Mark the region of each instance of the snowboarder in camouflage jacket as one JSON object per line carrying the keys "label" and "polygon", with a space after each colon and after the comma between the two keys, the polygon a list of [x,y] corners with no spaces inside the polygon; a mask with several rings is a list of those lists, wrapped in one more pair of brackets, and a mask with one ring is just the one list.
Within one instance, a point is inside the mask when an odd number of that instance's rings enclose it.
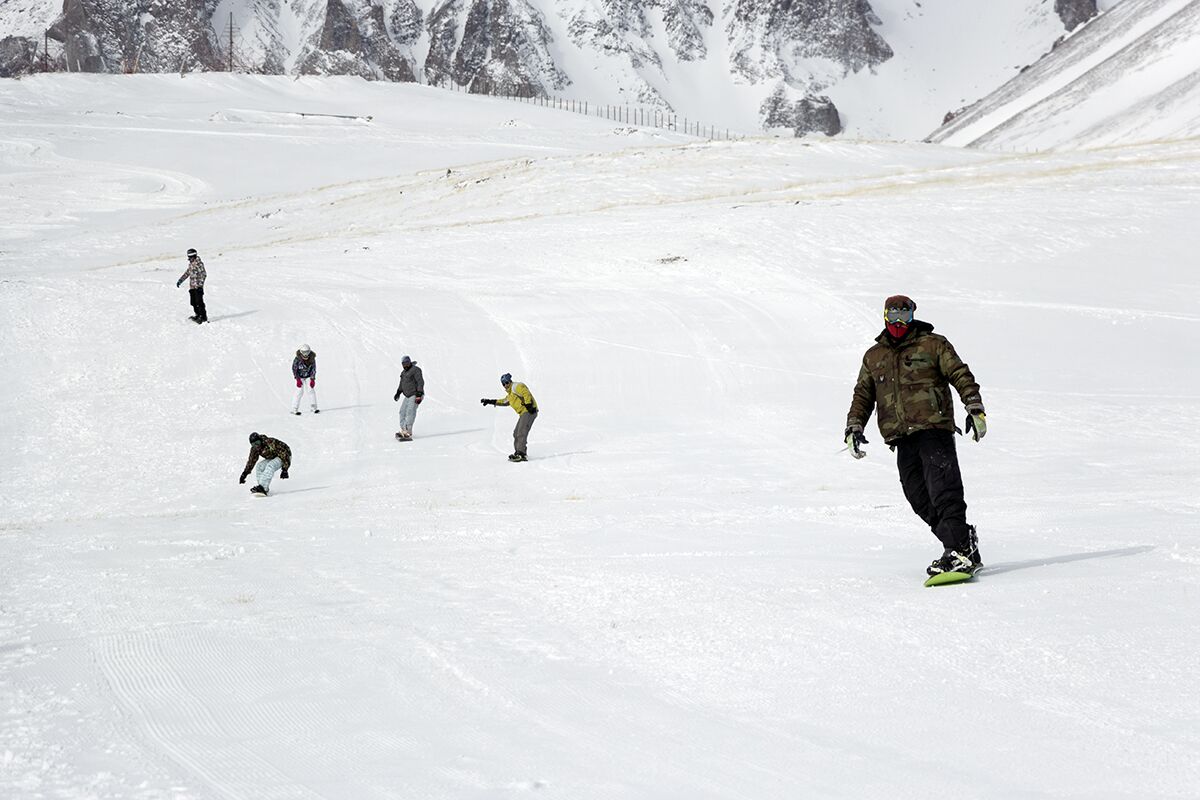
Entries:
{"label": "snowboarder in camouflage jacket", "polygon": [[932,324],[914,319],[916,304],[905,295],[890,296],[884,304],[885,328],[864,356],[854,390],[843,438],[855,459],[866,456],[860,446],[867,443],[863,430],[873,410],[877,410],[877,423],[884,440],[897,454],[897,464],[903,491],[912,509],[925,521],[944,546],[943,555],[926,570],[931,575],[949,571],[974,572],[981,565],[975,528],[966,522],[966,503],[953,435],[957,431],[950,392],[951,385],[959,395],[967,411],[966,428],[977,442],[986,434],[986,418],[978,384],[947,338],[934,333]]}
{"label": "snowboarder in camouflage jacket", "polygon": [[204,286],[206,279],[206,272],[204,264],[195,249],[187,250],[188,264],[184,272],[178,279],[176,284],[177,288],[181,286],[184,280],[189,280],[189,295],[194,314],[190,319],[199,324],[204,323],[208,321],[204,297]]}
{"label": "snowboarder in camouflage jacket", "polygon": [[289,469],[292,456],[291,451],[287,444],[279,440],[254,432],[248,437],[251,447],[248,459],[238,484],[244,484],[249,474],[257,463],[256,476],[258,483],[250,490],[252,494],[267,496],[270,484],[276,471],[280,471],[280,478],[289,479]]}

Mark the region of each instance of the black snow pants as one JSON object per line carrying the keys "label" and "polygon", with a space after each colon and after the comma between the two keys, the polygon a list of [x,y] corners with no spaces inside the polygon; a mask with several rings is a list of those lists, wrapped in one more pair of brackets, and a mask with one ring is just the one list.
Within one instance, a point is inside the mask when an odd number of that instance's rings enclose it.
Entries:
{"label": "black snow pants", "polygon": [[206,308],[204,300],[204,288],[200,287],[201,288],[189,289],[190,302],[195,313],[196,321],[201,322],[207,321],[207,317]]}
{"label": "black snow pants", "polygon": [[910,434],[896,442],[897,465],[904,494],[914,512],[926,522],[945,548],[965,553],[970,545],[963,486],[953,433],[942,430],[925,430]]}

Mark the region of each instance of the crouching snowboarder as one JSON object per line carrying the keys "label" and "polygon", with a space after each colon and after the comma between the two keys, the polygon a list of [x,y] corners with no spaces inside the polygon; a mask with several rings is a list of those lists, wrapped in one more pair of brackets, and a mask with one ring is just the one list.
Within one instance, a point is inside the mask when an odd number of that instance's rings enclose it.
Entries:
{"label": "crouching snowboarder", "polygon": [[929,576],[955,571],[971,575],[982,566],[975,527],[967,523],[964,491],[954,440],[956,428],[949,386],[954,386],[967,411],[966,429],[977,442],[986,434],[986,419],[978,382],[947,339],[934,333],[932,324],[914,319],[915,303],[904,295],[889,296],[884,305],[885,328],[863,357],[844,431],[846,446],[857,460],[866,455],[859,447],[867,442],[862,431],[874,408],[878,409],[877,424],[885,442],[896,452],[899,475],[905,496],[914,512],[924,520],[944,546],[944,553],[926,569]]}
{"label": "crouching snowboarder", "polygon": [[189,295],[194,314],[189,319],[199,324],[208,322],[204,296],[204,286],[206,279],[206,272],[204,264],[195,249],[187,249],[188,264],[184,272],[178,279],[176,284],[177,288],[181,286],[184,280],[189,280]]}
{"label": "crouching snowboarder", "polygon": [[514,444],[514,452],[508,459],[513,462],[527,462],[527,441],[529,432],[538,415],[538,408],[536,402],[527,386],[522,383],[513,383],[511,374],[505,373],[500,380],[506,392],[506,397],[500,400],[484,398],[479,401],[483,406],[510,406],[518,415],[518,420],[513,432]]}
{"label": "crouching snowboarder", "polygon": [[423,374],[420,367],[406,354],[401,362],[403,368],[398,387],[394,396],[394,401],[398,401],[403,396],[399,413],[399,424],[400,430],[395,434],[398,441],[411,441],[417,408],[423,400],[424,392]]}
{"label": "crouching snowboarder", "polygon": [[315,390],[316,366],[316,355],[307,344],[303,344],[296,352],[292,365],[292,371],[296,384],[296,391],[292,411],[294,415],[300,416],[299,408],[305,389],[305,382],[311,397],[311,409],[314,414],[319,413],[317,397]]}
{"label": "crouching snowboarder", "polygon": [[280,471],[280,477],[285,480],[289,478],[288,472],[291,460],[291,451],[287,444],[279,440],[253,432],[249,437],[251,448],[244,470],[239,479],[239,484],[244,484],[248,475],[258,462],[256,472],[257,485],[251,488],[250,493],[264,496],[268,495],[270,484],[276,471]]}

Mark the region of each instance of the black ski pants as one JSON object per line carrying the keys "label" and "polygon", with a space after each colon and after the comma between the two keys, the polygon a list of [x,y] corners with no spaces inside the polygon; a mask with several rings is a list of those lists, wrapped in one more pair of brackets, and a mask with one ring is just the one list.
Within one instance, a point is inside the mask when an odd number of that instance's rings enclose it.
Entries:
{"label": "black ski pants", "polygon": [[963,486],[953,433],[942,430],[923,430],[906,436],[895,443],[899,475],[905,496],[915,513],[926,522],[945,548],[965,552],[970,545]]}
{"label": "black ski pants", "polygon": [[207,317],[206,308],[204,300],[204,288],[200,287],[201,288],[189,289],[190,302],[194,311],[197,322],[207,321]]}

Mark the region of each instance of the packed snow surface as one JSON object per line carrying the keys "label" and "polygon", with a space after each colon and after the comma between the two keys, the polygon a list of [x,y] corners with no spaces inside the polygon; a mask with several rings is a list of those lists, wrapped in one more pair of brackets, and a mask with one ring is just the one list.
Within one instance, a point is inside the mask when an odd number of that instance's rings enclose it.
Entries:
{"label": "packed snow surface", "polygon": [[978,102],[931,137],[934,142],[1014,150],[1093,147],[1200,136],[1200,0],[1125,0],[1085,26],[1046,57]]}
{"label": "packed snow surface", "polygon": [[[933,146],[775,140],[705,143],[536,107],[421,88],[314,78],[46,76],[0,84],[0,350],[5,356],[0,474],[0,797],[153,800],[460,798],[1193,798],[1200,795],[1200,499],[1197,271],[1200,141],[1051,155],[1006,155]],[[879,329],[881,298],[904,291],[975,370],[988,408],[988,438],[958,445],[986,571],[970,585],[923,589],[924,567],[941,549],[904,503],[891,455],[871,427],[865,461],[841,452],[841,431],[860,359]],[[295,452],[291,475],[260,500],[237,483],[253,430],[284,439]],[[502,371],[528,383],[541,408],[526,464],[508,464],[514,413],[478,403],[499,394]],[[403,354],[424,367],[427,393],[410,443],[396,443],[395,387]],[[321,415],[290,416],[292,353],[304,342],[318,352]],[[189,246],[207,262],[209,325],[195,327],[178,278]]]}

